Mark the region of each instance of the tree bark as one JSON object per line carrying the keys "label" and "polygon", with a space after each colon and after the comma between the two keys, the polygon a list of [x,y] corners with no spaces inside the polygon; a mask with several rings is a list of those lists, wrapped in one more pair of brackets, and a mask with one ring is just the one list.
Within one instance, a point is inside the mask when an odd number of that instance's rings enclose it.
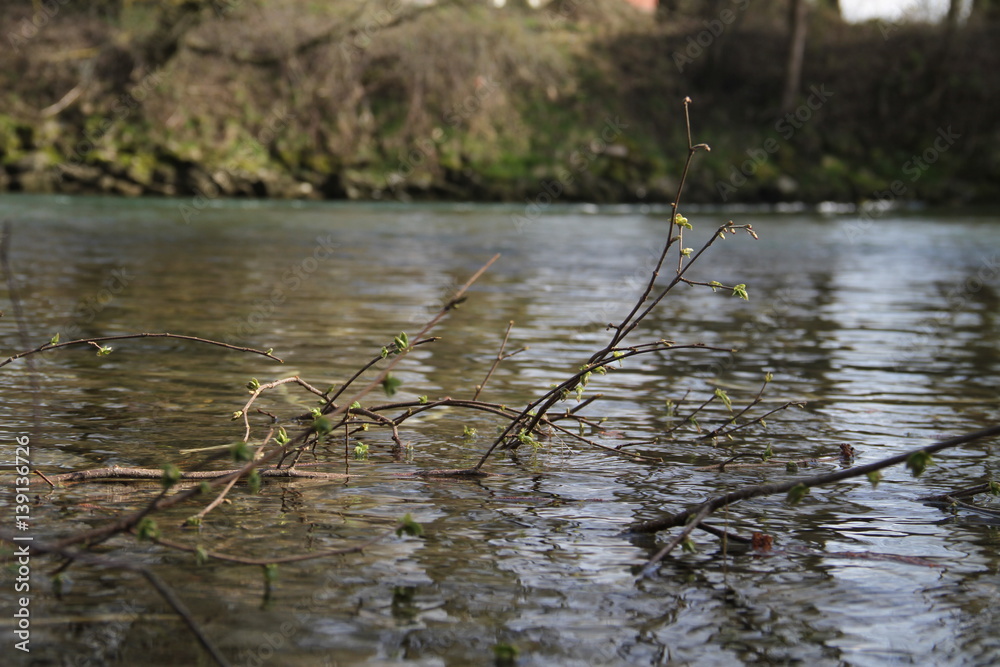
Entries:
{"label": "tree bark", "polygon": [[789,25],[790,33],[788,57],[786,63],[786,74],[781,106],[782,113],[787,113],[793,110],[801,85],[802,72],[806,39],[808,6],[805,0],[791,0],[789,8]]}

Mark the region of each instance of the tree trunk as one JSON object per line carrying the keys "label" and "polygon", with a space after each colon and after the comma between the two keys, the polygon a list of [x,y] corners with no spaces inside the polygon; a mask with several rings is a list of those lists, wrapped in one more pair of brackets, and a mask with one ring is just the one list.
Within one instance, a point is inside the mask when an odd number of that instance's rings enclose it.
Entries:
{"label": "tree trunk", "polygon": [[981,20],[996,21],[1000,20],[1000,0],[973,0],[971,9],[970,20]]}
{"label": "tree trunk", "polygon": [[963,4],[962,0],[949,0],[949,5],[945,20],[946,22],[946,29],[950,35],[957,27],[959,18]]}
{"label": "tree trunk", "polygon": [[802,72],[806,39],[808,6],[806,0],[791,0],[789,8],[789,25],[790,33],[788,57],[786,63],[786,73],[784,90],[781,105],[782,113],[787,113],[793,110],[801,85]]}

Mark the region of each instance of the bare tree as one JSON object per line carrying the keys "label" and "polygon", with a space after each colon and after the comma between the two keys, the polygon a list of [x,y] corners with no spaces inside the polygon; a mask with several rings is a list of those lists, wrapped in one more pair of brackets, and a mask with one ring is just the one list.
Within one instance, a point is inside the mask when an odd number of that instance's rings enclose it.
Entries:
{"label": "bare tree", "polygon": [[842,17],[842,12],[840,2],[839,0],[819,0],[819,5],[827,10],[831,13],[838,17]]}
{"label": "bare tree", "polygon": [[807,30],[808,6],[806,0],[790,0],[788,22],[790,34],[788,56],[786,63],[786,75],[781,107],[783,113],[789,112],[794,108],[796,99],[801,86],[802,72]]}
{"label": "bare tree", "polygon": [[1000,21],[1000,0],[972,0],[971,12],[970,17],[974,19],[994,21]]}
{"label": "bare tree", "polygon": [[954,31],[957,27],[963,4],[963,0],[949,0],[948,10],[945,19],[946,29],[950,32]]}

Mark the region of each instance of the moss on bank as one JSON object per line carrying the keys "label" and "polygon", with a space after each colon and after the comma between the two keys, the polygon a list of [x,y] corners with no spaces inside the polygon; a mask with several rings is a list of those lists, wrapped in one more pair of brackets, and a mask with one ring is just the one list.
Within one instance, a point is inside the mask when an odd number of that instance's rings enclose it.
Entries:
{"label": "moss on bank", "polygon": [[905,198],[954,203],[995,202],[1000,196],[1000,120],[990,107],[1000,91],[996,25],[968,26],[959,37],[927,25],[844,25],[824,15],[813,18],[799,105],[790,115],[777,110],[784,73],[784,33],[768,12],[750,13],[701,47],[706,27],[698,21],[659,23],[614,0],[563,1],[528,14],[464,2],[425,7],[399,3],[309,3],[290,1],[270,3],[155,3],[107,12],[64,5],[31,34],[22,21],[38,17],[30,1],[11,9],[14,29],[4,37],[13,55],[0,68],[4,113],[0,114],[0,190],[220,196],[508,200],[664,201],[670,198],[685,144],[679,100],[692,96],[696,133],[713,146],[690,181],[690,199],[709,202],[869,200],[896,186]]}

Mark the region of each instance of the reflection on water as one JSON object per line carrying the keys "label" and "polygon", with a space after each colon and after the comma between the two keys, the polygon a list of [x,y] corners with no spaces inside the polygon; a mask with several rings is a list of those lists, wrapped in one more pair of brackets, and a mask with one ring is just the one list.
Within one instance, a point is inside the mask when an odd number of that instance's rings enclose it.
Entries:
{"label": "reflection on water", "polygon": [[[488,417],[451,411],[405,422],[400,435],[410,446],[402,461],[389,456],[387,436],[371,434],[372,459],[353,463],[347,482],[268,484],[257,498],[239,490],[196,534],[175,529],[192,510],[174,510],[160,521],[177,540],[257,557],[351,546],[410,513],[426,527],[425,540],[389,538],[360,554],[283,566],[269,599],[258,568],[192,564],[190,558],[117,538],[111,546],[157,567],[237,665],[486,664],[498,642],[518,646],[521,665],[804,663],[821,665],[990,664],[1000,655],[998,528],[990,519],[915,503],[920,496],[997,477],[994,443],[941,453],[921,479],[891,469],[876,489],[859,480],[813,491],[798,507],[776,497],[747,501],[714,518],[744,535],[759,529],[775,536],[777,553],[765,558],[696,534],[698,551],[668,558],[655,577],[636,582],[635,572],[657,547],[654,539],[620,536],[623,527],[743,485],[789,478],[784,468],[734,468],[722,473],[694,469],[728,455],[683,430],[677,439],[633,448],[662,461],[652,464],[560,442],[491,463],[496,476],[478,483],[400,479],[394,473],[474,464],[496,426]],[[0,210],[13,224],[12,261],[27,320],[29,340],[21,341],[7,301],[0,327],[8,354],[52,337],[166,330],[274,350],[286,363],[167,340],[122,341],[108,357],[70,349],[35,358],[37,391],[24,361],[4,367],[2,440],[31,433],[34,464],[45,470],[199,461],[178,450],[229,443],[241,435],[228,416],[245,401],[244,383],[299,374],[320,388],[342,381],[401,330],[413,332],[495,251],[503,255],[437,332],[443,340],[418,349],[400,369],[401,398],[472,395],[492,361],[509,320],[516,321],[509,348],[532,347],[501,365],[482,398],[519,406],[586,359],[641,288],[666,232],[663,213],[561,208],[518,230],[504,207],[227,203],[205,211],[187,225],[173,201],[7,197]],[[851,218],[742,215],[762,236],[717,242],[714,261],[688,277],[749,285],[750,302],[692,287],[681,290],[650,321],[644,337],[742,348],[741,354],[675,352],[633,359],[589,388],[606,396],[586,413],[608,418],[607,446],[650,440],[673,424],[664,404],[669,397],[684,415],[705,398],[707,381],[724,388],[738,405],[753,398],[766,371],[775,373],[764,408],[788,398],[808,400],[806,409],[779,414],[733,443],[741,451],[799,458],[835,454],[841,441],[856,446],[862,464],[941,438],[995,423],[1000,415],[999,226],[994,218],[921,216],[882,219],[861,233]],[[58,599],[38,567],[31,664],[193,664],[204,657],[153,593],[128,575],[74,568]],[[39,535],[64,534],[106,521],[155,491],[107,484],[44,493],[33,510]],[[312,406],[311,398],[286,386],[268,395],[260,407],[286,418]],[[691,212],[693,247],[727,217]],[[868,553],[917,557],[913,563],[855,556]],[[13,593],[8,578],[0,595],[7,609]],[[473,441],[461,437],[465,424],[480,432]],[[835,462],[814,465],[809,473],[843,465]],[[343,461],[339,443],[326,455]]]}

